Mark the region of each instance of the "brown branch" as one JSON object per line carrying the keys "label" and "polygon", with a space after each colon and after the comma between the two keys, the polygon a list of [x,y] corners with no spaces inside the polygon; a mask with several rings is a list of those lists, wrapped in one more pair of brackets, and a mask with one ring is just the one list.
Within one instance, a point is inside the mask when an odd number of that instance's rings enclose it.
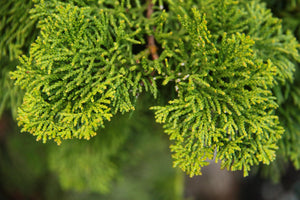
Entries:
{"label": "brown branch", "polygon": [[152,0],[148,0],[147,15],[145,16],[149,19],[151,16],[153,12],[153,5]]}
{"label": "brown branch", "polygon": [[[151,35],[147,37],[148,43],[148,47],[153,60],[155,60],[159,58],[159,56],[157,52],[157,48],[158,49],[155,43],[155,39],[153,35]],[[148,0],[147,15],[146,15],[148,19],[150,19],[153,12],[153,5],[152,0]],[[154,29],[155,31],[155,26]]]}

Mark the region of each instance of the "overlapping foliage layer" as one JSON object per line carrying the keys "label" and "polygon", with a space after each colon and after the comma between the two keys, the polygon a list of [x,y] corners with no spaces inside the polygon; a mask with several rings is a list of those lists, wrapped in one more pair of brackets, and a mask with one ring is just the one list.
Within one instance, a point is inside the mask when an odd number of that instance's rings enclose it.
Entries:
{"label": "overlapping foliage layer", "polygon": [[[12,78],[17,79],[16,83],[27,89],[23,104],[19,110],[19,123],[24,126],[23,130],[38,136],[38,140],[55,139],[59,144],[61,139],[80,138],[88,139],[96,134],[96,130],[103,125],[104,121],[108,120],[119,111],[123,113],[134,109],[133,103],[136,95],[144,89],[140,86],[141,81],[146,88],[155,94],[154,80],[150,83],[144,76],[149,71],[146,66],[138,65],[132,54],[133,45],[142,43],[141,29],[130,21],[126,16],[121,13],[119,18],[111,17],[116,15],[116,10],[107,11],[99,10],[89,7],[79,7],[69,4],[56,2],[52,14],[42,13],[46,18],[39,23],[41,31],[40,35],[30,48],[30,57],[23,56],[21,60],[22,65],[17,71],[13,73]],[[52,4],[42,2],[37,8],[51,9]],[[120,5],[119,9],[125,9]],[[38,11],[34,11],[36,16]]]}
{"label": "overlapping foliage layer", "polygon": [[[220,160],[223,167],[233,170],[243,170],[246,176],[251,166],[261,163],[268,164],[274,160],[279,145],[282,150],[289,144],[281,142],[284,135],[284,129],[290,129],[285,120],[297,114],[295,113],[284,118],[277,106],[282,104],[283,91],[293,80],[296,62],[300,60],[299,45],[292,33],[282,29],[280,20],[272,16],[271,12],[258,0],[247,1],[219,0],[173,0],[145,2],[137,0],[133,1],[81,1],[77,0],[59,1],[55,0],[45,1],[34,1],[34,8],[30,11],[32,19],[38,20],[39,35],[31,45],[29,54],[21,57],[19,66],[11,75],[17,85],[25,89],[24,101],[18,111],[18,120],[23,132],[29,132],[45,142],[53,138],[59,145],[62,139],[80,138],[89,139],[115,115],[134,110],[139,95],[144,92],[150,92],[155,99],[157,95],[162,102],[171,99],[166,105],[153,105],[156,121],[163,124],[165,131],[173,142],[170,147],[175,164],[191,176],[201,174],[201,167],[208,164],[207,159]],[[296,163],[299,159],[298,148],[293,144],[287,156]],[[164,87],[173,88],[169,93],[160,93]],[[156,46],[149,43],[151,37],[155,38]],[[290,131],[288,137],[296,137],[297,133]],[[153,11],[151,16],[144,16],[149,10]],[[298,103],[298,97],[294,95],[294,100]]]}
{"label": "overlapping foliage layer", "polygon": [[37,35],[36,26],[36,20],[30,19],[30,15],[28,11],[33,7],[33,3],[31,0],[27,0],[21,1],[17,0],[7,1],[0,1],[0,18],[1,22],[0,27],[0,33],[1,37],[0,44],[0,58],[2,59],[3,56],[8,56],[10,60],[14,60],[24,53],[24,52],[30,45],[33,41]]}
{"label": "overlapping foliage layer", "polygon": [[[285,132],[282,138],[278,144],[279,148],[277,152],[277,157],[276,161],[271,164],[271,166],[266,167],[261,171],[266,175],[276,181],[280,181],[280,176],[284,173],[289,159],[293,164],[296,169],[300,169],[300,159],[299,155],[300,151],[299,147],[300,135],[300,129],[299,125],[300,121],[299,114],[300,110],[299,103],[300,98],[299,85],[299,62],[295,64],[294,82],[289,81],[283,86],[275,87],[274,92],[277,98],[277,101],[279,105],[279,109],[277,109],[276,113],[279,117],[280,121],[285,128]],[[267,5],[272,8],[272,10],[276,15],[282,18],[283,31],[284,30],[292,31],[298,40],[300,40],[300,22],[299,17],[300,1],[298,0],[285,1],[271,0],[267,0]]]}
{"label": "overlapping foliage layer", "polygon": [[169,64],[171,69],[164,82],[169,81],[169,76],[174,76],[179,97],[171,101],[168,106],[153,107],[156,111],[156,118],[158,122],[165,123],[164,127],[172,140],[175,140],[175,144],[171,146],[171,151],[175,152],[173,156],[175,160],[174,165],[179,166],[191,175],[200,174],[199,166],[207,165],[207,159],[222,160],[222,166],[234,170],[243,170],[246,176],[250,166],[259,162],[269,164],[275,157],[276,144],[283,131],[279,124],[278,119],[274,114],[274,110],[277,106],[270,90],[273,84],[276,73],[276,68],[270,61],[266,62],[257,58],[253,52],[254,41],[244,34],[236,33],[229,36],[224,33],[217,39],[221,42],[216,42],[207,28],[206,21],[195,8],[191,17],[186,15],[178,19],[186,31],[187,39],[183,41],[179,39],[179,43],[175,43],[174,47],[165,47],[178,53],[172,56],[184,60],[182,65],[171,58]]}

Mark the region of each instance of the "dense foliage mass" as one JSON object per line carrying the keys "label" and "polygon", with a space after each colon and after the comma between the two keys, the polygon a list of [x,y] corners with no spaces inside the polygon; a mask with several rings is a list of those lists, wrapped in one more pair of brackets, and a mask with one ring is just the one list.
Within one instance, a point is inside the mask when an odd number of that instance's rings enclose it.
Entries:
{"label": "dense foliage mass", "polygon": [[[264,3],[257,0],[172,0],[148,1],[110,0],[106,1],[86,0],[33,0],[15,4],[5,0],[0,3],[1,18],[0,35],[1,60],[10,59],[12,63],[18,62],[17,68],[8,75],[8,66],[16,66],[11,64],[1,64],[2,77],[0,81],[1,90],[9,92],[0,94],[1,105],[0,112],[9,107],[15,110],[19,103],[6,102],[21,102],[13,97],[23,98],[23,102],[19,107],[17,120],[23,132],[28,132],[44,142],[52,139],[60,145],[64,139],[89,139],[102,131],[105,125],[115,116],[128,112],[133,112],[142,95],[150,93],[154,100],[150,109],[154,111],[156,121],[162,124],[171,141],[170,149],[172,153],[173,163],[191,176],[201,174],[201,167],[209,164],[208,160],[221,161],[222,167],[231,170],[243,170],[245,177],[252,166],[261,163],[268,165],[275,160],[276,154],[293,162],[296,168],[300,168],[299,121],[300,92],[294,77],[299,73],[297,68],[300,61],[299,44],[291,31],[282,28],[282,21],[274,16]],[[113,157],[123,143],[107,145],[104,137],[99,151],[111,150]],[[99,171],[108,171],[103,180],[109,180],[115,173],[112,165],[108,160]],[[70,176],[63,166],[54,165],[54,169],[64,171],[66,176]],[[16,21],[21,13],[27,13],[22,16],[22,20]],[[17,86],[12,87],[10,77]],[[25,92],[24,97],[18,86]],[[106,190],[105,184],[101,189]],[[66,188],[70,184],[65,182]],[[61,157],[65,156],[62,150]],[[17,57],[22,54],[17,62]]]}

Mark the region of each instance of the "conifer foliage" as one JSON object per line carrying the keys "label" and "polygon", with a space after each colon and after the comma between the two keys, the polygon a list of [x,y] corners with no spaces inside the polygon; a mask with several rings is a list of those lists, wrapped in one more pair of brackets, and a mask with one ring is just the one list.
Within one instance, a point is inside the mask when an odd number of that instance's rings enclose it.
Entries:
{"label": "conifer foliage", "polygon": [[[279,125],[278,120],[273,111],[277,106],[268,88],[272,86],[274,73],[271,63],[264,63],[256,59],[252,52],[253,40],[243,34],[237,33],[230,36],[222,34],[219,44],[211,42],[212,37],[209,33],[206,26],[206,20],[201,17],[200,13],[193,9],[193,19],[186,17],[179,19],[191,42],[182,40],[178,52],[179,56],[185,57],[186,64],[175,72],[183,75],[182,80],[177,76],[178,98],[170,101],[168,106],[152,107],[156,110],[156,118],[158,122],[165,123],[166,132],[176,141],[171,147],[175,161],[174,166],[178,165],[192,176],[199,173],[199,166],[206,165],[208,159],[213,159],[215,153],[217,160],[222,160],[222,165],[234,170],[243,168],[246,175],[250,165],[261,161],[268,164],[274,159],[276,141],[281,137],[282,129]],[[176,66],[176,63],[170,61],[170,66]]]}
{"label": "conifer foliage", "polygon": [[[24,132],[29,132],[44,142],[52,139],[61,145],[63,139],[89,139],[97,134],[113,116],[134,110],[140,94],[149,93],[158,101],[149,109],[154,110],[156,121],[162,124],[172,143],[170,147],[175,165],[191,176],[201,174],[201,167],[209,164],[207,159],[214,159],[222,162],[222,167],[231,170],[243,170],[245,177],[252,166],[260,163],[269,164],[275,159],[279,142],[282,149],[286,144],[280,143],[287,125],[278,111],[281,101],[281,91],[293,81],[296,63],[300,61],[299,45],[292,33],[282,29],[280,20],[274,17],[264,4],[257,0],[184,0],[136,1],[124,0],[110,0],[106,1],[86,0],[34,0],[26,1],[32,22],[38,21],[37,25],[30,24],[38,35],[27,51],[25,44],[16,70],[10,73],[10,77],[25,91],[22,104],[18,109],[18,122]],[[5,55],[16,58],[19,51],[7,51],[15,46],[13,41],[5,46],[0,43]],[[0,14],[5,25],[9,23],[8,13]],[[7,37],[9,33],[1,26],[1,34]],[[24,31],[23,27],[19,25],[17,33]],[[288,133],[297,136],[297,132]],[[295,146],[293,151],[300,151]],[[7,6],[12,10],[17,8]]]}
{"label": "conifer foliage", "polygon": [[[24,126],[23,130],[29,132],[43,140],[54,139],[60,144],[61,139],[80,138],[88,139],[96,134],[95,131],[102,126],[105,120],[109,121],[116,112],[127,112],[134,109],[131,98],[143,89],[139,85],[140,81],[149,82],[143,76],[140,66],[135,66],[135,61],[132,52],[132,45],[141,43],[140,28],[132,27],[124,20],[131,21],[125,15],[118,18],[111,17],[116,15],[116,10],[111,12],[100,10],[94,11],[92,7],[79,7],[68,3],[50,2],[40,2],[42,9],[54,9],[50,15],[44,14],[45,18],[39,24],[41,32],[36,41],[32,45],[30,51],[30,57],[23,56],[20,61],[22,65],[11,77],[17,79],[16,83],[27,89],[23,103],[19,110],[19,123]],[[41,8],[37,7],[36,16]]]}

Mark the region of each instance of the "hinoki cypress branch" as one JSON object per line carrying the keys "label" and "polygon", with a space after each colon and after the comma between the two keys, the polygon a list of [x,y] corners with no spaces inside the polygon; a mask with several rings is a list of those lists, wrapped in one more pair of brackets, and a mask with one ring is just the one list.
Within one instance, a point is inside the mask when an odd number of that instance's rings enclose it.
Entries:
{"label": "hinoki cypress branch", "polygon": [[[25,96],[18,112],[18,122],[24,132],[29,132],[45,142],[52,139],[59,144],[65,139],[79,138],[88,139],[96,135],[113,116],[134,110],[138,94],[149,93],[155,98],[159,95],[160,99],[172,99],[165,105],[157,105],[150,108],[155,111],[156,121],[162,124],[172,143],[170,147],[175,166],[179,167],[191,176],[201,174],[201,167],[209,164],[208,159],[220,160],[223,168],[243,171],[247,176],[251,166],[274,161],[279,141],[281,149],[285,147],[281,139],[284,135],[285,122],[282,114],[278,113],[278,108],[283,100],[281,91],[284,84],[290,84],[293,80],[296,62],[300,61],[299,44],[291,33],[282,31],[281,21],[273,16],[265,6],[257,0],[246,1],[220,0],[167,0],[129,1],[125,0],[91,1],[69,0],[65,1],[51,0],[47,1],[35,0],[34,5],[30,12],[33,19],[38,21],[39,35],[31,45],[29,53],[22,56],[17,70],[11,73],[11,78],[25,90]],[[299,151],[294,146],[289,155],[295,162],[300,159],[293,152]],[[172,92],[162,93],[164,87],[173,88]],[[294,99],[299,98],[294,92]],[[163,8],[164,3],[168,8]]]}

